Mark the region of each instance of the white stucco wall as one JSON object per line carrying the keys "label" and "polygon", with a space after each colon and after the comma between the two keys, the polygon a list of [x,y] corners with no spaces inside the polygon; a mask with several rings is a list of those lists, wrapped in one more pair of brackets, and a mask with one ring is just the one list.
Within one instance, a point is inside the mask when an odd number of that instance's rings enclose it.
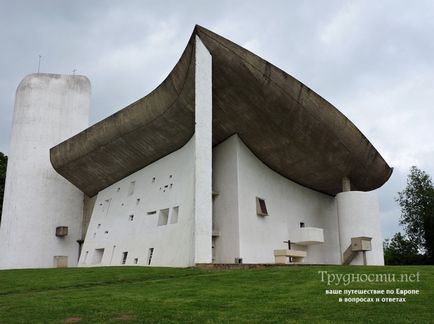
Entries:
{"label": "white stucco wall", "polygon": [[[70,183],[55,172],[49,160],[49,149],[57,144],[81,131],[88,126],[90,102],[90,81],[83,76],[44,74],[33,74],[27,76],[22,80],[17,89],[7,171],[6,184],[1,227],[0,228],[0,268],[53,267],[54,256],[68,256],[68,266],[76,265],[78,257],[78,245],[75,241],[81,237],[83,194]],[[55,237],[56,226],[68,226],[69,234],[63,238]]]}
{"label": "white stucco wall", "polygon": [[[291,239],[288,235],[289,231],[300,226],[300,222],[304,222],[306,226],[324,228],[324,243],[307,247],[306,263],[340,264],[340,253],[336,203],[334,197],[322,194],[299,185],[283,177],[272,170],[255,157],[240,139],[235,135],[214,148],[214,189],[220,192],[214,203],[215,222],[221,234],[216,243],[217,262],[234,262],[234,255],[242,258],[244,263],[274,263],[273,249],[286,248],[284,241]],[[269,215],[264,217],[256,215],[256,196],[265,199]],[[233,251],[220,251],[228,246],[232,247]],[[226,236],[230,236],[230,243],[222,241]],[[238,238],[234,237],[238,231]]]}
{"label": "white stucco wall", "polygon": [[[107,265],[121,265],[122,253],[129,252],[125,265],[135,265],[135,258],[138,265],[147,265],[149,249],[154,248],[151,266],[191,266],[194,262],[194,214],[195,136],[184,147],[172,153],[99,192],[92,215],[81,254],[79,266]],[[159,219],[159,211],[168,208],[170,211],[167,225],[158,225]],[[95,262],[96,249],[105,249],[101,262]],[[179,207],[177,223],[172,223],[174,207]],[[131,195],[131,182],[134,182],[134,190]],[[134,214],[133,220],[128,219]],[[154,214],[147,214],[154,211]]]}
{"label": "white stucco wall", "polygon": [[[366,252],[367,265],[384,265],[383,245],[382,244],[383,241],[379,216],[379,206],[376,192],[367,192],[351,191],[340,193],[336,196],[338,211],[341,247],[342,254],[350,244],[352,237],[357,237],[361,236],[372,237],[371,245],[373,250]],[[350,264],[363,265],[363,256],[360,252]]]}
{"label": "white stucco wall", "polygon": [[213,201],[213,227],[214,231],[220,234],[214,238],[215,262],[220,263],[234,263],[235,258],[238,258],[240,254],[239,243],[239,218],[238,195],[238,136],[233,136],[217,146],[213,150],[213,189],[215,193]]}

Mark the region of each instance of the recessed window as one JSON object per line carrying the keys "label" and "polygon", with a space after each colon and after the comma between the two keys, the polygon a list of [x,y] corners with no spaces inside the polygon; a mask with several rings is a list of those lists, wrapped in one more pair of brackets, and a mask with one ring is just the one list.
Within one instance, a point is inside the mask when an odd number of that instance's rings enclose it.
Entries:
{"label": "recessed window", "polygon": [[134,215],[129,215],[129,221],[133,221],[134,219]]}
{"label": "recessed window", "polygon": [[97,226],[98,230],[101,226],[101,224],[98,224]]}
{"label": "recessed window", "polygon": [[107,234],[110,232],[108,231],[103,232],[106,234]]}
{"label": "recessed window", "polygon": [[170,222],[172,224],[176,224],[178,222],[179,206],[177,206],[172,208],[172,212]]}
{"label": "recessed window", "polygon": [[128,195],[129,196],[133,195],[135,187],[135,181],[131,181],[130,184],[129,188]]}
{"label": "recessed window", "polygon": [[154,248],[149,248],[147,262],[148,265],[151,265],[152,258],[153,256]]}
{"label": "recessed window", "polygon": [[104,248],[99,248],[101,249],[95,249],[93,256],[93,260],[92,263],[95,264],[101,264],[104,253]]}
{"label": "recessed window", "polygon": [[305,223],[304,222],[300,222],[300,228],[304,228],[305,227]]}
{"label": "recessed window", "polygon": [[268,216],[268,213],[265,201],[264,199],[257,197],[256,198],[256,205],[257,215],[260,216]]}
{"label": "recessed window", "polygon": [[152,183],[155,183],[156,179],[154,176],[152,179]]}
{"label": "recessed window", "polygon": [[169,213],[169,208],[160,210],[158,221],[158,226],[160,226],[167,225],[168,221]]}
{"label": "recessed window", "polygon": [[128,253],[129,252],[124,252],[123,251],[122,256],[121,264],[126,264]]}
{"label": "recessed window", "polygon": [[138,258],[134,258],[134,264],[138,264]]}
{"label": "recessed window", "polygon": [[152,215],[156,214],[156,213],[155,209],[154,211],[151,211],[147,212],[147,215]]}
{"label": "recessed window", "polygon": [[111,200],[112,199],[108,199],[106,200],[105,200],[103,205],[102,208],[102,212],[106,212],[107,215],[110,206]]}
{"label": "recessed window", "polygon": [[120,192],[120,187],[118,187],[117,190],[117,192]]}
{"label": "recessed window", "polygon": [[140,198],[137,198],[136,201],[136,205],[139,205],[140,203]]}

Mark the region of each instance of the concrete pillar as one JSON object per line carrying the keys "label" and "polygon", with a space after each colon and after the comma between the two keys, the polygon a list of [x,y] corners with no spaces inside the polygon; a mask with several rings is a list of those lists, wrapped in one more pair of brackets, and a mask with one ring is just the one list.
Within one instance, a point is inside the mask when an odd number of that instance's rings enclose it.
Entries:
{"label": "concrete pillar", "polygon": [[345,192],[351,191],[351,183],[349,178],[347,177],[343,177],[342,180],[342,191]]}
{"label": "concrete pillar", "polygon": [[212,59],[211,55],[198,36],[196,36],[195,59],[195,160],[195,214],[194,237],[194,263],[212,263]]}
{"label": "concrete pillar", "polygon": [[[62,260],[62,265],[75,266],[78,258],[79,246],[76,241],[81,238],[81,228],[83,209],[83,193],[62,177],[53,169],[49,157],[49,149],[64,140],[74,135],[88,126],[90,103],[90,82],[85,76],[46,74],[27,75],[19,85],[16,93],[14,115],[10,145],[2,219],[0,230],[0,268],[52,267],[55,261]],[[68,226],[68,234],[63,237],[56,237],[57,226]]]}

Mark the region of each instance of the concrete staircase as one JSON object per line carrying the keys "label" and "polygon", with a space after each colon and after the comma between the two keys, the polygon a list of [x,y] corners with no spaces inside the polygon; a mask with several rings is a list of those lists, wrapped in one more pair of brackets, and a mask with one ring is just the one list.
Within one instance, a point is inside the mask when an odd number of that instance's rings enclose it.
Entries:
{"label": "concrete staircase", "polygon": [[353,252],[352,247],[351,243],[345,251],[344,250],[343,256],[343,260],[342,264],[345,265],[349,265],[351,262],[356,256],[359,251],[354,251]]}
{"label": "concrete staircase", "polygon": [[363,254],[363,265],[367,265],[366,255],[366,251],[370,251],[372,249],[371,246],[371,242],[372,238],[370,237],[360,236],[362,237],[353,237],[351,238],[351,242],[347,249],[344,251],[342,259],[342,263],[343,265],[347,265],[351,264],[351,263],[357,255],[358,253],[362,252]]}

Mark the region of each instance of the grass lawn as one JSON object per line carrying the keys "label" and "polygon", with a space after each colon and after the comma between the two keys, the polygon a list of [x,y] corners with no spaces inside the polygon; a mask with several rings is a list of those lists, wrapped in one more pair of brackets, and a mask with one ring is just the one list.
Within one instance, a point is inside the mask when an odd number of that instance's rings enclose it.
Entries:
{"label": "grass lawn", "polygon": [[[0,323],[60,323],[65,322],[96,323],[134,322],[190,322],[202,323],[241,322],[258,323],[269,322],[310,323],[370,323],[434,323],[434,266],[360,267],[327,266],[294,266],[244,270],[217,270],[133,267],[87,268],[20,270],[0,270]],[[360,303],[338,302],[338,295],[325,295],[325,289],[398,289],[420,289],[420,295],[359,295],[351,297],[406,297],[406,303],[390,302],[366,302]],[[395,274],[397,281],[403,273],[419,273],[419,282],[374,282],[368,283],[354,282],[347,285],[329,285],[322,281],[318,271],[326,271],[330,274],[367,274],[384,273]]]}

